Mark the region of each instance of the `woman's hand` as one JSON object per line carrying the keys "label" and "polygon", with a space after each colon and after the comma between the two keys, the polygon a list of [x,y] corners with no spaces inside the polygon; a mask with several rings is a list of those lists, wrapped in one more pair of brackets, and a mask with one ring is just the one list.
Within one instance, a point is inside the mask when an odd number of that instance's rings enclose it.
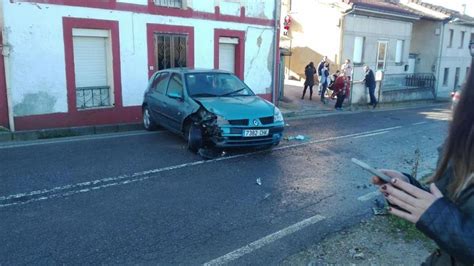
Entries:
{"label": "woman's hand", "polygon": [[400,210],[392,207],[388,209],[390,213],[413,223],[417,223],[420,218],[427,209],[438,199],[443,197],[443,195],[433,182],[430,186],[431,193],[418,188],[398,178],[393,178],[390,184],[385,184],[380,187],[380,191],[384,194],[385,198],[392,204],[398,206],[404,210]]}

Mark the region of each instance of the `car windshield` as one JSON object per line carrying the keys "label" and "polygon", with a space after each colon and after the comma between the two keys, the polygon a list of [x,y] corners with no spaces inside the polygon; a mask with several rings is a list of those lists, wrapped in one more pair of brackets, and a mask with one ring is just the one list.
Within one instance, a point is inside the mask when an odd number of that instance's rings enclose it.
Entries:
{"label": "car windshield", "polygon": [[189,95],[192,97],[225,97],[248,96],[254,96],[255,94],[238,78],[234,75],[226,73],[214,73],[193,73],[185,75],[186,83]]}

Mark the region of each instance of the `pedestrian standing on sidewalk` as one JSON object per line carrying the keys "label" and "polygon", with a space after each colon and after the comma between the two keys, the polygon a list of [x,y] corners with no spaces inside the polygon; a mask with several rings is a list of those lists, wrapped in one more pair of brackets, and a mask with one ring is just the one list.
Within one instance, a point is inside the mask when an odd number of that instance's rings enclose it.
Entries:
{"label": "pedestrian standing on sidewalk", "polygon": [[454,112],[447,139],[439,154],[440,158],[436,172],[430,180],[430,188],[421,185],[414,177],[391,170],[381,170],[392,178],[391,182],[385,184],[377,177],[373,177],[373,182],[380,186],[380,190],[390,204],[389,212],[415,224],[417,228],[427,236],[435,241],[439,248],[427,258],[423,265],[474,265],[474,41],[471,46],[473,57],[470,69],[470,73],[464,86],[463,93],[457,107]]}
{"label": "pedestrian standing on sidewalk", "polygon": [[345,76],[349,78],[349,81],[352,78],[353,68],[351,64],[351,60],[350,59],[346,59],[344,64],[343,64],[341,69]]}
{"label": "pedestrian standing on sidewalk", "polygon": [[375,109],[377,105],[377,101],[375,95],[376,84],[374,72],[368,67],[370,66],[365,65],[364,67],[365,77],[363,81],[365,83],[365,87],[367,87],[369,92],[370,98],[370,105]]}
{"label": "pedestrian standing on sidewalk", "polygon": [[343,72],[336,80],[333,86],[335,94],[336,94],[337,98],[336,104],[335,105],[335,109],[339,111],[343,111],[342,105],[346,96],[347,91],[349,86],[350,86],[350,82],[347,76],[345,76]]}
{"label": "pedestrian standing on sidewalk", "polygon": [[312,100],[313,89],[314,83],[314,76],[316,72],[316,70],[313,62],[310,62],[305,68],[305,74],[306,80],[305,80],[303,93],[301,99],[305,99],[304,98],[307,90],[309,87],[310,93],[309,99]]}
{"label": "pedestrian standing on sidewalk", "polygon": [[322,70],[327,61],[327,56],[323,56],[323,57],[319,64],[318,65],[317,69],[318,75],[318,79],[319,83],[318,88],[318,94],[321,94],[322,86],[321,82],[322,74]]}
{"label": "pedestrian standing on sidewalk", "polygon": [[325,64],[322,70],[321,71],[321,77],[320,81],[321,87],[321,102],[324,104],[326,104],[325,96],[326,90],[329,84],[330,78],[329,67],[329,63],[325,63]]}
{"label": "pedestrian standing on sidewalk", "polygon": [[[342,66],[342,71],[349,81],[350,83],[352,80],[353,68],[350,59],[346,59],[344,64]],[[346,92],[346,98],[350,96],[351,88],[351,84],[349,84],[349,86]]]}

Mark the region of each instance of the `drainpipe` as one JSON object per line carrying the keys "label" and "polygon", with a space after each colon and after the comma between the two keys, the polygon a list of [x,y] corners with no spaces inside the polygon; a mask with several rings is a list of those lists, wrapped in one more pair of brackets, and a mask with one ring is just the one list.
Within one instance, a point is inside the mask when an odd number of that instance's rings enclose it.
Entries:
{"label": "drainpipe", "polygon": [[[339,68],[342,66],[343,58],[344,40],[345,32],[346,16],[351,14],[355,11],[353,7],[351,9],[344,11],[344,12],[341,17],[340,32],[340,37],[339,44],[340,42],[338,61]],[[353,86],[354,67],[353,67],[351,75],[350,86],[350,98],[348,99],[351,110],[352,108],[353,88],[353,87]]]}
{"label": "drainpipe", "polygon": [[443,21],[441,27],[441,38],[439,50],[438,55],[437,77],[437,84],[435,89],[434,90],[434,94],[435,102],[438,98],[438,90],[440,86],[441,78],[440,79],[441,65],[441,60],[443,52],[445,27],[446,23],[446,21]]}
{"label": "drainpipe", "polygon": [[281,0],[274,0],[274,41],[273,58],[272,67],[273,71],[272,86],[271,85],[272,91],[272,100],[273,104],[277,105],[277,96],[276,89],[279,83],[277,80],[278,76],[277,63],[279,55],[279,31],[280,11]]}
{"label": "drainpipe", "polygon": [[10,46],[8,45],[7,36],[4,30],[4,1],[0,1],[0,30],[2,30],[2,38],[3,40],[1,44],[2,46],[2,53],[4,60],[5,80],[7,99],[8,116],[9,122],[9,128],[11,132],[15,131],[14,117],[13,115],[12,100],[10,82],[10,62],[9,58],[10,54]]}

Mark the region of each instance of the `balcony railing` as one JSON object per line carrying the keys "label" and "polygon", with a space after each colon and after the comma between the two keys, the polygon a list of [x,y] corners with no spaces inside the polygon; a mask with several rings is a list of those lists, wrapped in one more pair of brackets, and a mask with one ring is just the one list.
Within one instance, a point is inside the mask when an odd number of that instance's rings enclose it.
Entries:
{"label": "balcony railing", "polygon": [[417,73],[415,74],[391,74],[385,75],[382,84],[382,90],[385,91],[401,90],[414,89],[430,89],[434,91],[436,79],[434,75],[430,73]]}
{"label": "balcony railing", "polygon": [[164,7],[177,8],[182,8],[183,6],[182,0],[154,0],[155,5]]}

